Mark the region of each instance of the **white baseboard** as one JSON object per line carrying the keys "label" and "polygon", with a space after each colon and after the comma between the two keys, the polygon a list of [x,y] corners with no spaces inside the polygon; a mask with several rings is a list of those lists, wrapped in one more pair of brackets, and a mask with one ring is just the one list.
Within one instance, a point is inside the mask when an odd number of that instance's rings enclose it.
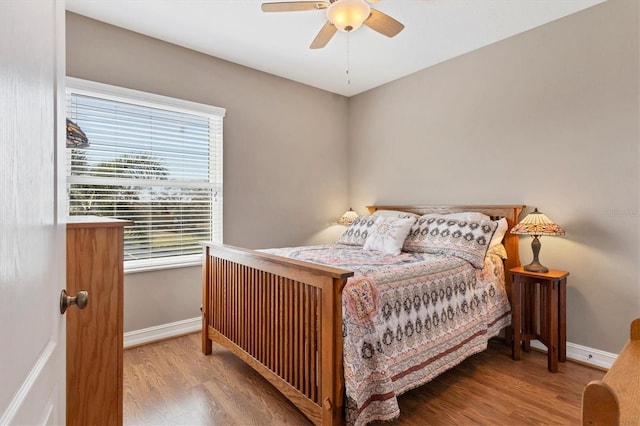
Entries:
{"label": "white baseboard", "polygon": [[[590,365],[599,368],[609,369],[617,358],[617,354],[610,353],[603,351],[568,342],[567,343],[566,347],[567,351],[567,359]],[[546,353],[547,349],[543,344],[536,340],[531,340],[531,346]]]}
{"label": "white baseboard", "polygon": [[[200,331],[202,326],[201,317],[193,318],[147,328],[124,333],[124,348],[140,345],[174,337],[198,331]],[[573,360],[599,368],[609,369],[617,357],[617,354],[610,353],[603,351],[572,343],[567,342],[567,358]],[[531,346],[543,352],[547,351],[546,347],[537,340],[531,340]]]}
{"label": "white baseboard", "polygon": [[175,322],[132,331],[124,333],[124,348],[141,345],[182,335],[198,331],[202,329],[202,317],[197,317]]}

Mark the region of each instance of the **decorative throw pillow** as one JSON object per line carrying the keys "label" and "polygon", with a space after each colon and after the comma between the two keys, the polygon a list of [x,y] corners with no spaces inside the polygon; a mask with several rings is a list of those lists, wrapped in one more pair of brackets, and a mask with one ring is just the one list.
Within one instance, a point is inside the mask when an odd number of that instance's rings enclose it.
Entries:
{"label": "decorative throw pillow", "polygon": [[486,254],[489,244],[497,226],[496,222],[490,220],[470,221],[459,219],[453,219],[443,216],[426,215],[419,218],[417,222],[413,225],[405,241],[403,250],[413,252],[423,252],[435,254],[445,254],[455,256],[469,262],[475,267],[479,269],[483,267]]}
{"label": "decorative throw pillow", "polygon": [[416,220],[415,218],[402,218],[387,216],[378,216],[370,234],[367,238],[362,250],[375,250],[394,255],[400,254],[402,248],[405,240],[412,226]]}
{"label": "decorative throw pillow", "polygon": [[358,217],[346,230],[336,243],[338,244],[362,247],[365,243],[366,240],[369,235],[377,217],[366,215]]}

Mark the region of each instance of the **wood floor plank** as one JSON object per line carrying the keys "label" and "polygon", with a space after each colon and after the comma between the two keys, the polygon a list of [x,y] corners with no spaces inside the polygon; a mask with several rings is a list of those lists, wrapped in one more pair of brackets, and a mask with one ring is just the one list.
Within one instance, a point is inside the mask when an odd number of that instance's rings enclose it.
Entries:
{"label": "wood floor plank", "polygon": [[[192,334],[177,338],[124,350],[124,424],[130,425],[311,425],[307,418],[264,379],[243,362],[228,351],[214,344],[212,355],[204,356],[200,350],[200,334]],[[401,416],[394,421],[376,423],[375,426],[471,425],[578,425],[580,421],[580,404],[583,387],[590,381],[604,377],[603,371],[570,362],[560,364],[558,373],[548,373],[546,355],[535,351],[523,353],[522,360],[513,362],[510,349],[500,342],[491,342],[487,350],[470,358],[426,385],[414,389],[399,397]]]}

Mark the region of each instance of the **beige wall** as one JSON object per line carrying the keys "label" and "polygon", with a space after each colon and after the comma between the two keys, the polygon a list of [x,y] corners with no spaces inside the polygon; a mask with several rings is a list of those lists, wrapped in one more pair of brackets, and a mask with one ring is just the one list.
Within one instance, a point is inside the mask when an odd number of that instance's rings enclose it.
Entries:
{"label": "beige wall", "polygon": [[194,318],[200,316],[201,296],[201,269],[197,267],[182,268],[161,270],[150,272],[126,274],[124,282],[125,289],[124,300],[125,332],[166,324],[182,320]]}
{"label": "beige wall", "polygon": [[[540,261],[548,267],[569,270],[567,340],[577,344],[617,353],[627,338],[629,321],[640,315],[640,250],[639,59],[638,0],[611,0],[600,5],[441,64],[350,99],[349,147],[351,204],[362,213],[367,203],[521,203],[538,208],[566,229],[566,237],[543,237]],[[531,261],[530,237],[521,239],[522,263]]]}
{"label": "beige wall", "polygon": [[[224,123],[224,243],[252,248],[320,243],[332,239],[337,231],[331,224],[348,208],[346,153],[347,145],[347,98],[254,70],[134,33],[71,13],[67,13],[67,75],[222,107],[228,111]],[[183,268],[172,271],[130,274],[125,275],[125,332],[198,316],[200,304],[200,278],[198,268]]]}
{"label": "beige wall", "polygon": [[[342,229],[329,225],[349,204],[363,214],[365,205],[373,203],[520,203],[539,208],[566,229],[567,236],[542,238],[541,262],[549,267],[569,270],[568,307],[568,340],[573,343],[617,353],[626,338],[629,321],[640,314],[640,173],[638,1],[634,0],[611,0],[601,5],[449,61],[384,86],[348,99],[125,31],[72,14],[67,14],[67,69],[69,75],[216,105],[228,109],[225,121],[225,242],[250,248],[332,242]],[[185,268],[167,272],[130,274],[125,277],[125,330],[132,330],[198,316],[200,284],[198,268]],[[522,262],[531,261],[530,239],[521,239]]]}

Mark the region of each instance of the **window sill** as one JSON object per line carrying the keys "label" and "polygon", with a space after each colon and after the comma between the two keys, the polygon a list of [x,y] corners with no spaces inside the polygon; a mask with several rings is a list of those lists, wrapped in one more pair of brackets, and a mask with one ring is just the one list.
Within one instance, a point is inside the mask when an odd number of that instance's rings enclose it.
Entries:
{"label": "window sill", "polygon": [[190,256],[184,256],[177,259],[175,258],[138,261],[124,261],[124,274],[130,274],[163,270],[198,266],[202,266],[202,255],[192,255]]}

